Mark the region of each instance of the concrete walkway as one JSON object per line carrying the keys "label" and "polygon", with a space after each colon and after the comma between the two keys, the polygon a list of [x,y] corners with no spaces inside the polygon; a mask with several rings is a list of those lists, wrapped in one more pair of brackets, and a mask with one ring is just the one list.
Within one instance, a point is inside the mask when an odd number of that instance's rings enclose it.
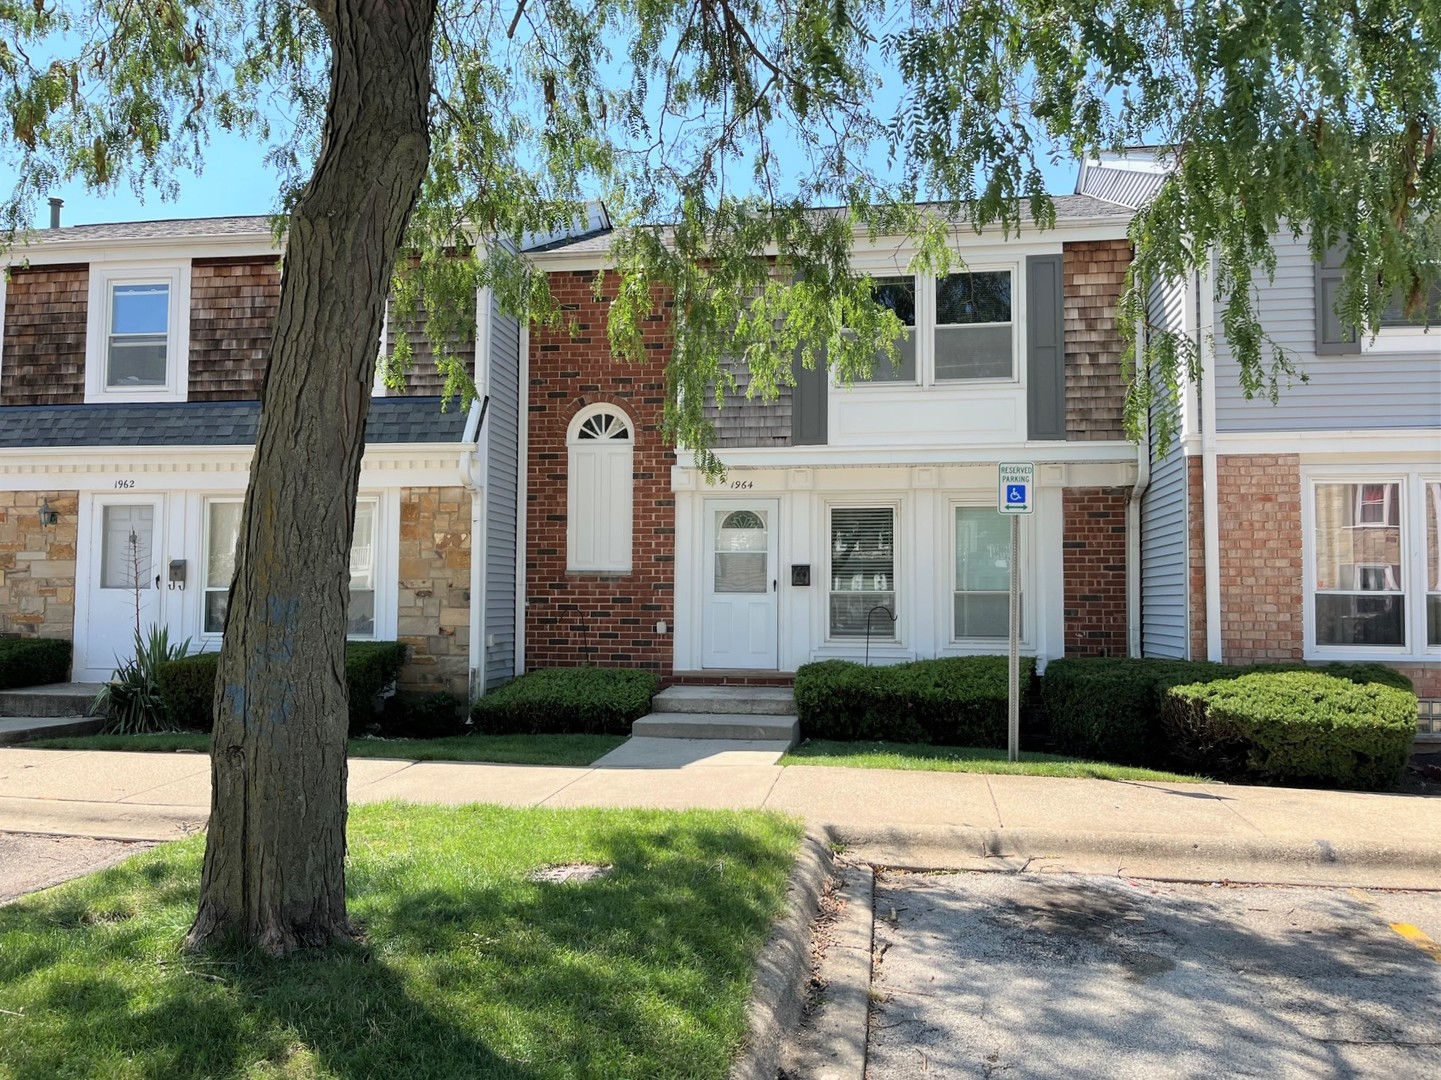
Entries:
{"label": "concrete walkway", "polygon": [[[1076,870],[1206,880],[1371,884],[1441,889],[1441,798],[1204,784],[1198,785],[775,765],[771,749],[728,743],[721,754],[687,753],[668,739],[672,758],[649,758],[637,749],[606,767],[565,768],[371,759],[350,760],[349,797],[356,804],[393,800],[449,804],[478,802],[547,807],[760,808],[798,815],[829,832],[857,858],[895,867]],[[209,761],[205,755],[0,748],[0,831],[145,840],[169,839],[204,828],[210,799]]]}

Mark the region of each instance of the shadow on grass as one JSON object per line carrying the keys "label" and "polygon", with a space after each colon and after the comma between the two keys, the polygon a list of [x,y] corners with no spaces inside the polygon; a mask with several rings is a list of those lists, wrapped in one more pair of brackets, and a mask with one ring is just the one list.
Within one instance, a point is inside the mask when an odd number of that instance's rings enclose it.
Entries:
{"label": "shadow on grass", "polygon": [[[521,811],[478,806],[449,810],[392,807],[359,810],[360,828],[352,830],[351,911],[366,931],[362,942],[281,961],[225,950],[187,957],[177,948],[194,908],[200,846],[196,840],[156,850],[104,873],[0,911],[0,1015],[0,1073],[22,1080],[101,1076],[172,1077],[723,1077],[741,1036],[753,962],[782,898],[795,838],[795,827],[760,816]],[[613,867],[606,877],[583,883],[533,883],[528,874],[540,865],[585,861]]]}

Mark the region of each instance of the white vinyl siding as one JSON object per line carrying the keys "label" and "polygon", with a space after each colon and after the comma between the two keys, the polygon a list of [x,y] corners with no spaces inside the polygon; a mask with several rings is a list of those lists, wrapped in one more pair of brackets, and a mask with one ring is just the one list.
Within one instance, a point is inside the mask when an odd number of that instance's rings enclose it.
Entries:
{"label": "white vinyl siding", "polygon": [[633,472],[633,426],[625,415],[612,406],[593,406],[580,412],[571,424],[568,440],[567,529],[567,569],[572,572],[629,573],[632,565]]}

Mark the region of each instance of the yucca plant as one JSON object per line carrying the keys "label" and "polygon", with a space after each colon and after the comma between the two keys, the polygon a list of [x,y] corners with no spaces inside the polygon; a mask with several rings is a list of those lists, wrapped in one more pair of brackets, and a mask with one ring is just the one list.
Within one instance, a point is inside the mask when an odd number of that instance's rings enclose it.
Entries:
{"label": "yucca plant", "polygon": [[171,646],[167,628],[152,625],[145,636],[136,628],[133,658],[123,661],[117,660],[117,667],[111,680],[99,691],[91,711],[107,716],[106,732],[116,734],[134,734],[164,731],[170,727],[156,674],[159,663],[184,658],[189,652],[191,638]]}

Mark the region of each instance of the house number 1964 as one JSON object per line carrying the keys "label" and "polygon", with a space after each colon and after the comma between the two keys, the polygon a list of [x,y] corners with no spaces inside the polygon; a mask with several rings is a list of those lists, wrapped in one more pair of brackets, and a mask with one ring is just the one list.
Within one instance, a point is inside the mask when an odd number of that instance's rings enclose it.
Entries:
{"label": "house number 1964", "polygon": [[136,482],[132,479],[121,479],[115,481],[114,486],[115,489],[134,489]]}
{"label": "house number 1964", "polygon": [[754,482],[750,480],[733,480],[729,486],[733,489],[750,489],[754,487]]}

